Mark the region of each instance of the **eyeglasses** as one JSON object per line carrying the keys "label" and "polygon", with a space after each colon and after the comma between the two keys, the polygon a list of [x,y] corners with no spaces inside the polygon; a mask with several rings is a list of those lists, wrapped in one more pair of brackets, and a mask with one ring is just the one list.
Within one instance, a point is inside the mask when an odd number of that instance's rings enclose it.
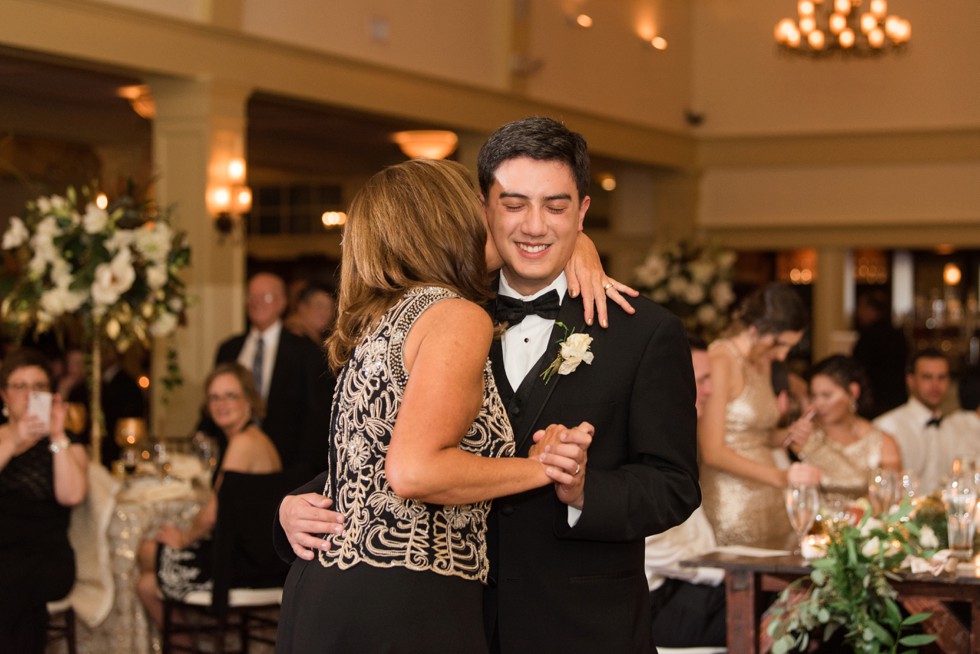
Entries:
{"label": "eyeglasses", "polygon": [[241,393],[229,392],[230,393],[218,394],[208,394],[207,399],[208,403],[229,402],[233,402],[240,401],[243,396]]}
{"label": "eyeglasses", "polygon": [[248,303],[261,304],[272,304],[278,297],[272,293],[265,293],[263,294],[250,294],[246,296],[246,300]]}
{"label": "eyeglasses", "polygon": [[6,387],[8,391],[24,392],[24,391],[47,392],[50,390],[50,384],[40,382],[33,384],[19,382],[17,383],[8,384]]}

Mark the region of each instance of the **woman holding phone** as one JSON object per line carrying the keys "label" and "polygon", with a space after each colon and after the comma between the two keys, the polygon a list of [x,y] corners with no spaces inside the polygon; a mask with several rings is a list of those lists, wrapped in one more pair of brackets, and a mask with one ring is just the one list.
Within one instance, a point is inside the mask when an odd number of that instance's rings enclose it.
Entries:
{"label": "woman holding phone", "polygon": [[[87,457],[84,447],[70,440],[64,429],[67,406],[58,395],[50,396],[53,379],[49,361],[40,353],[27,348],[10,352],[0,367],[0,392],[9,422],[0,427],[0,588],[0,651],[30,654],[44,652],[48,617],[46,603],[67,596],[75,580],[74,554],[68,539],[69,509],[83,501],[87,491]],[[42,407],[51,408],[46,416]]]}

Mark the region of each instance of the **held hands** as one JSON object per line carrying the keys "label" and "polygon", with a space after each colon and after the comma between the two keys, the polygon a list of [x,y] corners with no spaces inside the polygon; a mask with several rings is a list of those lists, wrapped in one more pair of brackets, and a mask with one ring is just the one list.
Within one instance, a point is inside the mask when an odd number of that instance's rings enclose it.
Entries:
{"label": "held hands", "polygon": [[182,530],[171,524],[164,524],[158,532],[156,538],[157,542],[168,546],[172,548],[180,549],[188,546],[187,538]]}
{"label": "held hands", "polygon": [[297,557],[309,561],[314,559],[314,549],[329,550],[329,543],[321,534],[339,534],[343,532],[344,515],[327,509],[333,505],[333,500],[316,493],[307,493],[300,495],[291,495],[284,498],[279,508],[279,517],[281,525],[292,548]]}
{"label": "held hands", "polygon": [[533,436],[535,443],[530,452],[528,457],[537,457],[546,467],[545,472],[555,483],[555,489],[559,500],[568,505],[580,509],[584,507],[584,487],[586,474],[587,452],[594,434],[594,427],[585,421],[576,427],[571,429],[557,424],[549,425],[546,429],[537,431]]}

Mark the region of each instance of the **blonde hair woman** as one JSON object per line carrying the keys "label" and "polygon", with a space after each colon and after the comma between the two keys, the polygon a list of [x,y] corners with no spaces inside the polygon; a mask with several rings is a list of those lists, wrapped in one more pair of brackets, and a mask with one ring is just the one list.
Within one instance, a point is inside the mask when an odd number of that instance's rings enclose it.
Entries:
{"label": "blonde hair woman", "polygon": [[352,202],[345,232],[337,328],[328,340],[329,358],[339,372],[331,421],[331,464],[324,493],[346,517],[344,532],[323,537],[328,544],[314,561],[296,559],[286,582],[277,646],[277,652],[364,651],[486,651],[482,615],[482,584],[487,581],[486,527],[489,499],[556,483],[572,483],[591,434],[549,426],[550,433],[564,432],[571,440],[536,458],[513,458],[513,435],[486,358],[495,329],[482,304],[488,297],[487,238],[480,206],[465,169],[455,162],[414,160],[388,168],[374,176]]}

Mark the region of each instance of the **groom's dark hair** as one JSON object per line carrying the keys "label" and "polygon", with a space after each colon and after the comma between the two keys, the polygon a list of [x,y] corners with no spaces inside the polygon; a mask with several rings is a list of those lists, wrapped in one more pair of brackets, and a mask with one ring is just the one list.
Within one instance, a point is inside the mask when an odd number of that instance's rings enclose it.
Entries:
{"label": "groom's dark hair", "polygon": [[540,117],[531,117],[505,124],[496,130],[482,146],[478,156],[478,177],[481,193],[487,198],[497,168],[510,159],[526,157],[542,161],[558,161],[568,165],[574,178],[580,201],[587,195],[590,178],[590,162],[586,141],[582,135],[572,131],[556,120]]}

